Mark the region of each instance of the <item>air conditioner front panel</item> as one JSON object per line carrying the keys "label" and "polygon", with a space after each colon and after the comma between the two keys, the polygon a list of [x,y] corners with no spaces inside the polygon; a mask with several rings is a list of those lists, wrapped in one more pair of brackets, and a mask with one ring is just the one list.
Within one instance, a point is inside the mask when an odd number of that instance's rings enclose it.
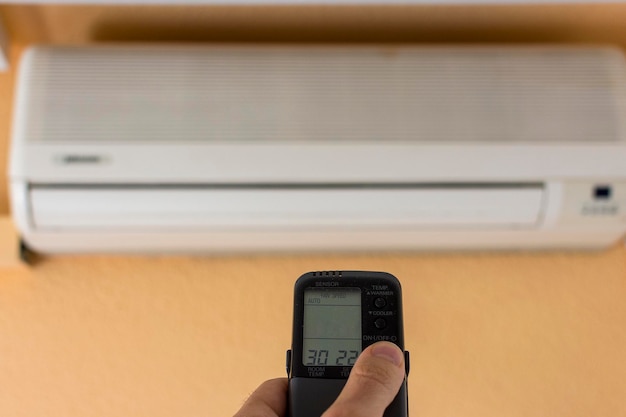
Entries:
{"label": "air conditioner front panel", "polygon": [[543,187],[535,185],[522,187],[457,187],[432,188],[426,187],[378,188],[260,189],[224,189],[207,187],[173,188],[98,187],[94,188],[32,187],[30,193],[33,226],[37,230],[99,230],[103,232],[126,230],[193,230],[264,229],[371,228],[406,228],[487,227],[492,228],[535,227],[541,219],[544,197]]}

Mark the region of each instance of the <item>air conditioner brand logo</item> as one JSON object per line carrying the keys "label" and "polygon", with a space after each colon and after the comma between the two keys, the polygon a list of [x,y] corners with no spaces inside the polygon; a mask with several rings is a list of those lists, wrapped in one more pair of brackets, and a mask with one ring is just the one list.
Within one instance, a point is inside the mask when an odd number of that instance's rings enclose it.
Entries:
{"label": "air conditioner brand logo", "polygon": [[56,162],[63,165],[91,165],[102,164],[108,162],[108,158],[101,155],[89,154],[68,154],[66,155],[61,155],[55,158]]}

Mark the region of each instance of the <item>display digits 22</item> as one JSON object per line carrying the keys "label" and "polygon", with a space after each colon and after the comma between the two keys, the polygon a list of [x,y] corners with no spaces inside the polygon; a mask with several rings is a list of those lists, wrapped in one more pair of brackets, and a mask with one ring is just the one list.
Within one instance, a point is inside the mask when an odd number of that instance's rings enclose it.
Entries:
{"label": "display digits 22", "polygon": [[[331,272],[313,272],[305,274],[296,281],[294,292],[294,310],[292,348],[287,352],[287,371],[289,378],[289,417],[319,417],[334,401],[342,390],[353,366],[363,349],[378,341],[387,341],[395,343],[404,351],[403,323],[401,289],[399,281],[391,274],[380,272],[350,271],[335,271]],[[406,377],[398,394],[385,412],[384,417],[404,417],[408,416],[407,386]],[[408,376],[409,356],[405,350],[406,372]]]}

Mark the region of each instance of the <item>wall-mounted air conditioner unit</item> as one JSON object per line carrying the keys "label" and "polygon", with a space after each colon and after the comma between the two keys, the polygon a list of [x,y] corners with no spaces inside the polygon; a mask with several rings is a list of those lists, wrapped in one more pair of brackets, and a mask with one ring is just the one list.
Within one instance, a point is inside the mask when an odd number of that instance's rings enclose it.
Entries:
{"label": "wall-mounted air conditioner unit", "polygon": [[41,252],[130,251],[336,250],[486,248],[591,248],[607,246],[623,237],[626,230],[626,67],[622,53],[610,48],[578,47],[265,46],[100,46],[96,47],[42,47],[31,49],[23,56],[18,83],[10,178],[13,213],[26,245]]}

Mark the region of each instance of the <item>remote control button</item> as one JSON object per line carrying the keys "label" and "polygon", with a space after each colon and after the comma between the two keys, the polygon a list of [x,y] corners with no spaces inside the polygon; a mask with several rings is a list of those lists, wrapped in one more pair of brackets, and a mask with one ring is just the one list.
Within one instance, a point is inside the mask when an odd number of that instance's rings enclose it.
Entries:
{"label": "remote control button", "polygon": [[410,367],[410,356],[408,351],[406,351],[404,352],[405,360],[405,367],[407,377],[409,375]]}
{"label": "remote control button", "polygon": [[377,297],[374,303],[377,308],[381,308],[385,307],[386,303],[386,300],[383,298],[379,297],[378,299]]}
{"label": "remote control button", "polygon": [[375,320],[374,324],[377,329],[383,329],[386,327],[386,323],[385,319],[381,318],[377,318],[379,319]]}
{"label": "remote control button", "polygon": [[291,351],[290,349],[286,351],[286,369],[288,377],[290,375],[291,361]]}

